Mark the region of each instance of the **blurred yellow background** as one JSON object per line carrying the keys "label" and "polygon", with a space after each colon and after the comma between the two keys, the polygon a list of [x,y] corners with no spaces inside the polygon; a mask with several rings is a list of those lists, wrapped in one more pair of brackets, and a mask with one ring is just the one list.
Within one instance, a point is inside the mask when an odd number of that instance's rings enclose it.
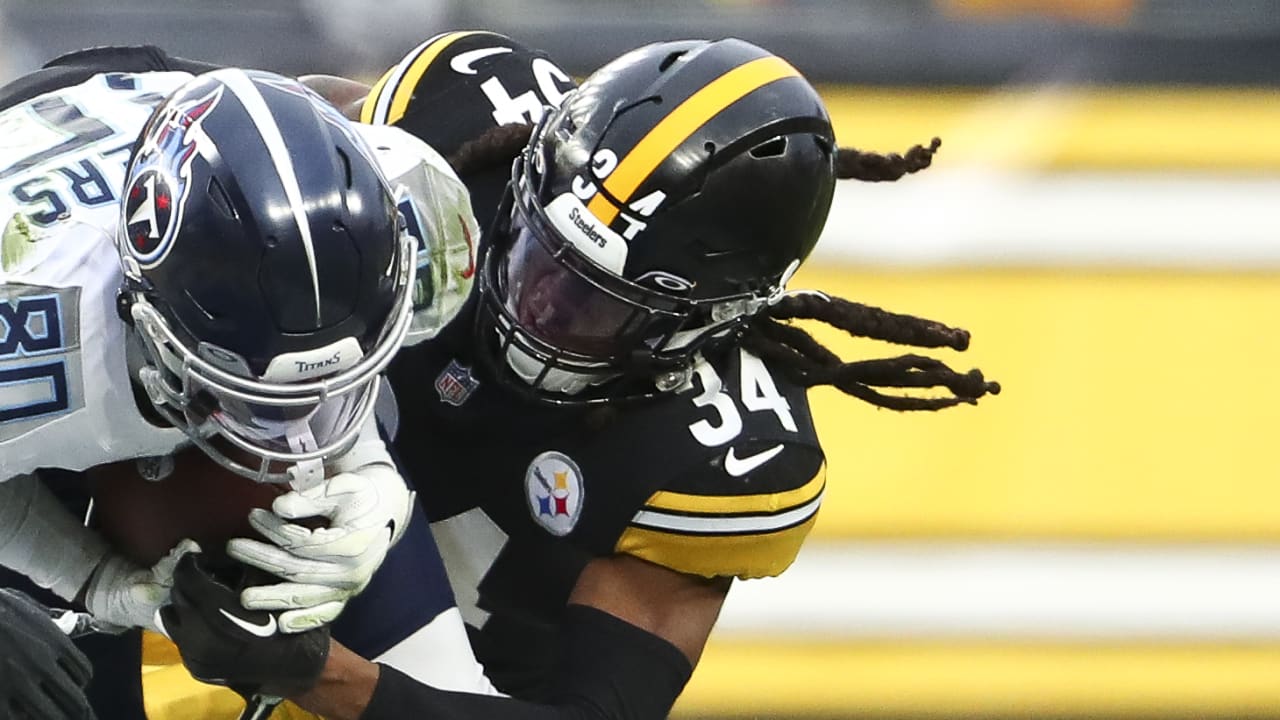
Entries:
{"label": "blurred yellow background", "polygon": [[[961,371],[975,366],[1004,385],[1002,394],[965,407],[934,413],[898,413],[874,408],[828,388],[810,394],[829,462],[828,492],[809,547],[852,551],[886,544],[944,556],[971,543],[1041,552],[1052,563],[1056,548],[1084,546],[1104,565],[1113,546],[1118,554],[1147,551],[1157,558],[1191,547],[1229,560],[1238,547],[1259,548],[1280,543],[1280,457],[1273,449],[1280,420],[1280,338],[1270,325],[1280,312],[1280,267],[1223,260],[1210,236],[1198,250],[1173,262],[1161,251],[1135,260],[1059,262],[1064,252],[1023,248],[1012,262],[911,260],[882,263],[818,256],[791,283],[969,329],[973,338],[969,352],[930,351]],[[1107,630],[1108,587],[1076,587],[1099,608],[1092,616],[1065,601],[1060,627],[987,626],[895,635],[857,627],[786,635],[750,618],[717,635],[677,710],[681,717],[771,717],[804,714],[825,717],[1275,717],[1280,711],[1280,643],[1273,633],[1156,632],[1123,617]],[[827,87],[826,93],[842,145],[899,153],[938,134],[945,140],[930,174],[953,168],[1004,175],[1014,184],[1052,176],[1117,177],[1139,183],[1182,177],[1232,180],[1280,177],[1280,93],[1270,89],[1025,87],[936,91]],[[906,350],[848,336],[815,322],[808,328],[845,358],[885,357]],[[1224,232],[1241,224],[1241,218],[1222,217]],[[898,181],[902,192],[925,176]],[[931,600],[945,614],[946,594]],[[1145,220],[1158,232],[1166,217]],[[856,244],[857,229],[840,236]],[[1043,234],[1027,226],[1029,242]]]}
{"label": "blurred yellow background", "polygon": [[[1001,382],[1005,391],[974,406],[932,414],[879,411],[826,388],[812,393],[815,414],[829,459],[829,488],[815,533],[820,538],[899,537],[970,537],[1120,540],[1280,540],[1280,455],[1274,452],[1280,407],[1267,400],[1280,397],[1280,334],[1266,328],[1266,318],[1280,316],[1280,273],[1108,270],[1056,270],[846,271],[825,267],[799,275],[796,283],[966,327],[973,333],[970,352],[944,354],[955,369],[979,368]],[[828,328],[814,327],[821,338],[848,358],[897,351],[882,344],[849,340]]]}

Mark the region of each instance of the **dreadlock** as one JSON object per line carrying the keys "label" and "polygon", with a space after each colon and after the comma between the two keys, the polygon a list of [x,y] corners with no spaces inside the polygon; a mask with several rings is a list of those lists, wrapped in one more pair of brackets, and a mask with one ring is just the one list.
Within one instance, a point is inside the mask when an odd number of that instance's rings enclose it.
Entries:
{"label": "dreadlock", "polygon": [[886,155],[844,147],[838,148],[835,160],[836,177],[840,179],[853,179],[871,182],[896,181],[905,175],[928,168],[931,164],[933,156],[942,144],[940,138],[934,137],[927,148],[918,144],[908,150],[905,156],[894,153]]}
{"label": "dreadlock", "polygon": [[[742,338],[743,347],[785,373],[794,382],[805,387],[831,385],[853,396],[878,406],[896,410],[936,410],[962,403],[974,404],[983,395],[1000,393],[1000,384],[985,380],[980,370],[958,373],[939,360],[915,354],[876,360],[845,362],[800,327],[780,321],[799,319],[819,320],[853,335],[918,347],[947,347],[962,351],[968,347],[969,335],[967,331],[917,317],[888,312],[882,309],[812,292],[799,292],[786,295],[752,320]],[[885,394],[874,388],[911,388],[944,387],[952,394],[946,397],[926,398]]]}
{"label": "dreadlock", "polygon": [[[983,395],[1000,393],[1000,384],[986,380],[979,369],[960,374],[938,359],[912,354],[891,358],[851,362],[845,362],[801,328],[784,321],[800,319],[818,320],[856,336],[923,348],[947,347],[963,352],[969,345],[969,332],[930,320],[896,313],[815,292],[788,293],[750,321],[742,338],[743,347],[779,369],[800,386],[831,385],[846,393],[877,406],[897,410],[936,410],[964,403],[975,404]],[[837,178],[875,182],[892,181],[928,167],[942,141],[934,137],[928,146],[915,145],[905,155],[869,153],[850,148],[838,148],[835,162]],[[886,394],[875,388],[924,388],[939,387],[949,390],[951,396],[928,398]]]}
{"label": "dreadlock", "polygon": [[[510,123],[489,128],[480,135],[461,144],[447,159],[459,176],[465,177],[496,169],[506,169],[529,141],[533,128],[527,124]],[[934,155],[941,145],[941,139],[934,137],[928,146],[915,145],[903,155],[893,153],[886,155],[844,147],[838,148],[835,160],[836,177],[840,179],[853,179],[871,182],[895,181],[907,174],[915,173],[930,166]]]}
{"label": "dreadlock", "polygon": [[482,134],[461,144],[455,151],[446,158],[452,168],[463,179],[497,169],[505,170],[510,168],[513,159],[518,156],[528,142],[533,130],[532,126],[518,123],[511,123],[489,128]]}
{"label": "dreadlock", "polygon": [[[801,328],[785,321],[800,319],[818,320],[853,335],[904,345],[927,348],[946,347],[962,351],[968,347],[969,332],[926,319],[895,313],[819,293],[790,293],[751,320],[742,338],[742,346],[771,363],[803,387],[830,385],[874,405],[897,410],[936,410],[964,403],[974,404],[983,395],[1000,393],[999,383],[987,381],[979,369],[959,374],[937,359],[911,354],[890,358],[846,363]],[[928,146],[915,145],[903,155],[893,153],[887,155],[839,147],[835,159],[836,178],[873,182],[892,181],[929,167],[942,141],[934,137]],[[462,179],[508,166],[528,142],[533,128],[520,123],[494,127],[461,145],[447,160]],[[951,396],[926,398],[881,393],[877,388],[924,388],[945,387]]]}

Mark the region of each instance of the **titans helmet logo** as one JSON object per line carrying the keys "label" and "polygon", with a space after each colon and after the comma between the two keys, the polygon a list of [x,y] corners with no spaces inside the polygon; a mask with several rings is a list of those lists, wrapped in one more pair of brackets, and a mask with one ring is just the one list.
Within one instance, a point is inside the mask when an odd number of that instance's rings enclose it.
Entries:
{"label": "titans helmet logo", "polygon": [[190,184],[190,169],[192,160],[198,152],[209,157],[218,152],[201,127],[202,122],[221,99],[222,89],[220,85],[203,96],[192,100],[172,102],[162,107],[136,156],[124,198],[123,211],[123,243],[142,268],[150,268],[160,264],[168,253],[181,222]]}

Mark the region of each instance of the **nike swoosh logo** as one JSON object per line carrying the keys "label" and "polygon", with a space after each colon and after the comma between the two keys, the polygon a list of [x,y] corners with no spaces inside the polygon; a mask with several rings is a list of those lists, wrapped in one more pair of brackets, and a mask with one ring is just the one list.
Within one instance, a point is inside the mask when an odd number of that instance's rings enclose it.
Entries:
{"label": "nike swoosh logo", "polygon": [[276,633],[277,629],[277,621],[274,615],[269,615],[268,621],[264,624],[255,624],[228,612],[224,609],[219,608],[219,612],[225,617],[239,627],[249,633],[259,637],[265,638],[270,637]]}
{"label": "nike swoosh logo", "polygon": [[450,66],[455,72],[466,75],[475,75],[478,71],[471,67],[472,63],[490,56],[513,52],[512,48],[502,47],[494,47],[480,49],[459,53],[450,60]]}
{"label": "nike swoosh logo", "polygon": [[783,444],[777,444],[771,448],[739,459],[735,454],[735,449],[730,447],[725,456],[724,463],[724,469],[730,476],[740,477],[768,462],[784,450]]}

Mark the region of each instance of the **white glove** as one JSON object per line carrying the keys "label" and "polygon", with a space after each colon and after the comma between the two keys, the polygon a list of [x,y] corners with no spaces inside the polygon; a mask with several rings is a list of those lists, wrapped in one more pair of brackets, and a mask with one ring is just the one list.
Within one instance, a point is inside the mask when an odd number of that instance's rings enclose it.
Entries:
{"label": "white glove", "polygon": [[156,611],[167,602],[173,582],[173,573],[179,559],[187,553],[200,551],[198,544],[186,538],[174,546],[166,556],[149,569],[140,567],[119,555],[110,555],[102,561],[88,582],[85,592],[85,606],[97,621],[123,628],[140,627],[157,630],[155,619]]}
{"label": "white glove", "polygon": [[[333,621],[350,598],[364,589],[394,543],[400,539],[410,520],[414,496],[395,469],[380,463],[336,475],[313,488],[292,491],[274,500],[272,510],[252,509],[248,520],[253,528],[270,542],[241,538],[228,541],[227,553],[233,558],[288,581],[279,584],[246,588],[240,596],[246,609],[280,611],[278,621],[281,632],[299,633]],[[328,527],[313,529],[289,521],[315,517],[327,519]]]}

